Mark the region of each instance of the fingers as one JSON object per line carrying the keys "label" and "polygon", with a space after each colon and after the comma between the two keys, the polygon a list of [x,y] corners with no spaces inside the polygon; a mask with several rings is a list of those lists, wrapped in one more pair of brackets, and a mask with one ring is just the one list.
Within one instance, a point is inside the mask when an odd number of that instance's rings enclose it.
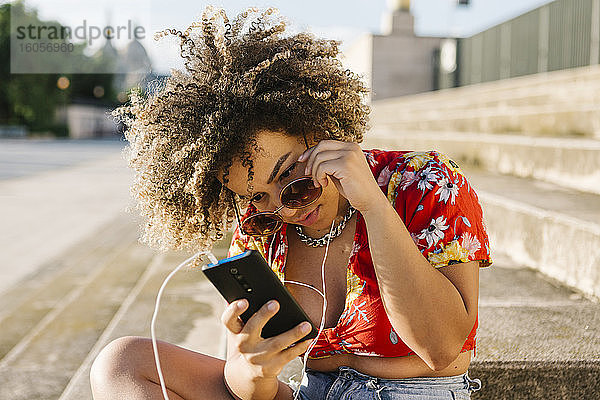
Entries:
{"label": "fingers", "polygon": [[241,331],[255,337],[259,337],[261,333],[263,328],[266,324],[279,310],[279,304],[276,300],[271,300],[265,304],[249,319]]}
{"label": "fingers", "polygon": [[317,152],[325,150],[332,150],[345,148],[349,146],[355,145],[355,143],[339,141],[340,140],[322,140],[316,144],[318,145],[313,146],[308,149],[299,157],[299,161],[304,161],[308,159],[313,152],[317,151]]}
{"label": "fingers", "polygon": [[324,150],[330,150],[339,149],[348,143],[334,140],[322,140],[316,145],[306,150],[298,159],[298,161],[303,162],[309,160],[312,154],[316,152],[317,153]]}
{"label": "fingers", "polygon": [[310,323],[306,321],[283,333],[267,339],[262,339],[260,335],[264,326],[279,310],[279,303],[273,300],[263,305],[244,325],[239,317],[248,307],[248,300],[243,299],[233,302],[227,306],[221,317],[222,321],[229,331],[239,336],[238,350],[247,356],[251,362],[260,364],[269,359],[279,360],[275,363],[286,363],[305,352],[313,339],[298,342],[310,332],[312,327]]}
{"label": "fingers", "polygon": [[[323,140],[313,147],[304,152],[299,159],[299,161],[306,161],[305,170],[305,175],[313,176],[316,185],[326,186],[328,182],[326,176],[327,174],[332,175],[342,173],[344,169],[340,169],[341,164],[332,165],[331,161],[347,158],[352,160],[351,153],[358,150],[363,151],[354,143],[350,143],[331,140]],[[335,176],[339,178],[342,176]]]}
{"label": "fingers", "polygon": [[303,338],[311,331],[311,325],[306,321],[287,331],[264,341],[264,346],[263,348],[266,354],[271,354],[276,358],[278,363],[286,364],[307,351],[314,339],[308,339],[300,341]]}
{"label": "fingers", "polygon": [[308,175],[312,176],[318,186],[326,187],[328,183],[327,175],[339,179],[343,178],[348,172],[344,163],[346,152],[344,151],[324,151],[313,155],[312,165],[308,166]]}
{"label": "fingers", "polygon": [[239,318],[245,311],[248,307],[248,301],[245,299],[240,299],[229,304],[225,309],[221,316],[221,320],[228,330],[235,334],[237,334],[241,332],[244,326],[243,322]]}
{"label": "fingers", "polygon": [[311,330],[311,324],[306,321],[299,324],[295,327],[289,330],[278,335],[268,339],[269,343],[269,346],[273,346],[276,351],[280,351],[286,349],[293,344],[306,336]]}
{"label": "fingers", "polygon": [[285,363],[287,363],[293,360],[297,357],[302,355],[307,351],[314,339],[309,339],[302,341],[293,346],[288,348],[280,353]]}

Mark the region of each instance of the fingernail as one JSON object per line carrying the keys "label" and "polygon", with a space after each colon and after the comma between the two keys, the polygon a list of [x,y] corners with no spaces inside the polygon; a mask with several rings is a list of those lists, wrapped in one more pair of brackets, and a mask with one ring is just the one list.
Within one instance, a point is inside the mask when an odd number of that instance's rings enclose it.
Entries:
{"label": "fingernail", "polygon": [[242,309],[246,307],[246,300],[245,299],[238,301],[238,302],[236,306],[237,308],[241,310]]}
{"label": "fingernail", "polygon": [[298,161],[303,161],[305,156],[305,153],[302,153],[298,159]]}
{"label": "fingernail", "polygon": [[270,301],[267,306],[268,310],[272,311],[276,309],[277,305],[275,301]]}
{"label": "fingernail", "polygon": [[309,323],[307,322],[303,322],[300,326],[300,331],[303,333],[307,333],[309,332],[311,328]]}

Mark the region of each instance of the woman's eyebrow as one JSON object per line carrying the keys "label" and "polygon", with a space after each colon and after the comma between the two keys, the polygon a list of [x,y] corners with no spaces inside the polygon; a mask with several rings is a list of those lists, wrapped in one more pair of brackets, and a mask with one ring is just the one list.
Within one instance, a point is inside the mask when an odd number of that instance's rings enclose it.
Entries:
{"label": "woman's eyebrow", "polygon": [[273,170],[267,181],[267,184],[270,184],[274,179],[277,175],[282,165],[287,159],[291,154],[291,152],[288,152],[280,157],[275,165]]}

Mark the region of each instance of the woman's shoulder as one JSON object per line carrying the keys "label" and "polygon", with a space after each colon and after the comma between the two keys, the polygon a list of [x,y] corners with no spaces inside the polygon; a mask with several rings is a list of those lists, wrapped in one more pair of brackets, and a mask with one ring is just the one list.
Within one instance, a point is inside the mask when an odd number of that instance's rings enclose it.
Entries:
{"label": "woman's shoulder", "polygon": [[481,266],[487,266],[491,264],[488,236],[481,205],[476,192],[456,162],[443,153],[435,150],[423,151],[393,151],[367,150],[365,153],[378,184],[405,223],[415,243],[420,249],[423,255],[437,268],[452,263],[479,260]]}
{"label": "woman's shoulder", "polygon": [[415,158],[432,159],[440,157],[444,158],[449,157],[444,153],[436,149],[422,150],[400,149],[390,150],[373,148],[371,149],[364,149],[362,150],[370,164],[378,164],[382,163],[384,164],[393,161],[408,161]]}
{"label": "woman's shoulder", "polygon": [[379,186],[383,186],[388,184],[393,173],[403,173],[407,171],[412,171],[414,172],[425,169],[429,166],[435,166],[455,174],[463,174],[458,164],[451,159],[444,153],[434,150],[421,151],[407,150],[392,150],[370,149],[362,149],[373,174],[378,182]]}

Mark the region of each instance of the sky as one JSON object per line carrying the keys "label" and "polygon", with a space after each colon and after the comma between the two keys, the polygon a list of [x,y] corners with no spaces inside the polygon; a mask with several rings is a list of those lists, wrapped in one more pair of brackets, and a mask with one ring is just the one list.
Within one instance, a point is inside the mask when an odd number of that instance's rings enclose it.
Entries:
{"label": "sky", "polygon": [[[37,8],[41,19],[55,19],[72,26],[81,25],[84,18],[89,24],[103,25],[125,23],[131,18],[136,24],[151,28],[147,36],[142,42],[150,55],[155,72],[166,73],[173,67],[180,68],[182,64],[178,52],[178,42],[173,36],[156,41],[152,38],[154,32],[168,28],[186,29],[192,22],[200,19],[205,6],[210,4],[223,8],[230,17],[250,6],[263,7],[276,7],[290,22],[292,30],[307,30],[321,37],[342,40],[341,52],[364,33],[381,34],[381,20],[389,8],[389,0],[253,0],[217,0],[213,1],[181,0],[174,1],[160,0],[24,0],[27,5]],[[411,0],[411,11],[415,18],[415,33],[420,36],[440,36],[461,37],[470,36],[492,26],[549,2],[551,0],[472,0],[469,6],[457,6],[457,0]],[[98,39],[91,47],[96,48],[102,44]],[[119,44],[115,41],[115,47],[119,48]]]}

